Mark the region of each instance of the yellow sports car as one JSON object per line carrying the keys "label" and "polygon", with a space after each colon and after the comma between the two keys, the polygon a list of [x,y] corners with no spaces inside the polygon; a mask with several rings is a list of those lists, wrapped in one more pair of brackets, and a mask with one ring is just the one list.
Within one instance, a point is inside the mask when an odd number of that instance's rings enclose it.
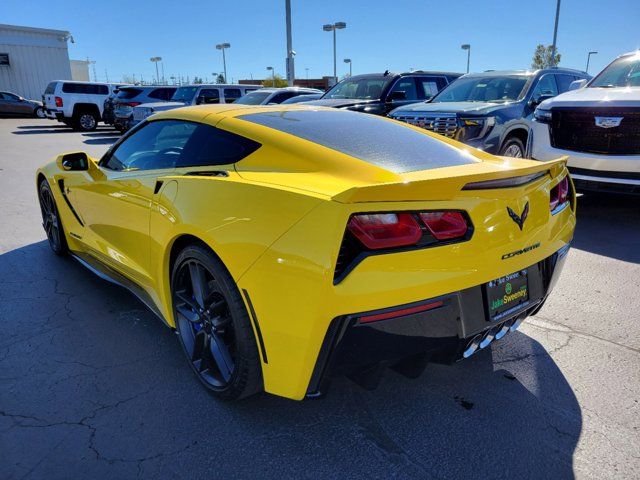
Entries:
{"label": "yellow sports car", "polygon": [[54,253],[70,255],[102,277],[127,287],[170,327],[175,328],[191,366],[203,384],[221,398],[237,399],[263,390],[295,400],[324,393],[332,376],[345,373],[367,387],[374,387],[384,366],[413,377],[420,373],[428,361],[452,362],[466,358],[519,327],[523,319],[539,310],[559,277],[574,231],[576,199],[564,159],[546,162],[496,157],[416,127],[385,118],[342,110],[297,106],[250,107],[231,104],[182,108],[154,115],[120,138],[99,161],[81,152],[65,153],[37,172],[36,179],[45,230]]}

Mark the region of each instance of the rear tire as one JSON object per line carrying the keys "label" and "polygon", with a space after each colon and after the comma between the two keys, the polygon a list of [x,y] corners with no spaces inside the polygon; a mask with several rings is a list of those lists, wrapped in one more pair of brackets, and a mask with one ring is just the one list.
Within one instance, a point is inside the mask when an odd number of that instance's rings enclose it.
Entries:
{"label": "rear tire", "polygon": [[260,359],[254,333],[244,302],[234,281],[220,260],[204,245],[192,244],[183,249],[175,260],[171,275],[171,286],[176,332],[190,365],[203,385],[218,398],[226,400],[237,400],[262,391],[262,375]]}
{"label": "rear tire", "polygon": [[91,131],[96,130],[99,119],[97,115],[93,112],[84,110],[74,114],[73,121],[73,125],[75,130],[82,131]]}
{"label": "rear tire", "polygon": [[42,118],[40,119],[46,118],[46,115],[43,107],[37,107],[34,111],[33,115],[37,118]]}
{"label": "rear tire", "polygon": [[46,180],[42,180],[39,185],[38,193],[43,222],[43,227],[47,236],[52,251],[57,255],[62,256],[66,255],[69,251],[63,227],[51,188]]}
{"label": "rear tire", "polygon": [[518,158],[524,158],[525,154],[525,149],[524,145],[520,139],[516,137],[509,137],[504,143],[500,151],[499,155],[504,156]]}

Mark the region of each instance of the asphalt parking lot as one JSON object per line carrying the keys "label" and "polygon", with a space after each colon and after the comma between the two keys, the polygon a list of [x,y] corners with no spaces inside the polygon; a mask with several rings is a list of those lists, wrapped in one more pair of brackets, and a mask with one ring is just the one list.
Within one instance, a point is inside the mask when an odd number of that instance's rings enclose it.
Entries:
{"label": "asphalt parking lot", "polygon": [[264,394],[236,404],[218,403],[202,388],[188,366],[175,336],[129,292],[103,281],[69,258],[56,258],[49,249],[40,221],[33,171],[56,153],[81,149],[99,157],[117,137],[113,130],[102,128],[90,133],[76,133],[53,121],[0,119],[0,478],[132,478],[138,476],[158,478],[504,478],[640,478],[640,211],[638,199],[589,195],[579,198],[576,238],[558,287],[539,315],[528,320],[520,330],[467,361],[451,367],[430,365],[420,379],[409,380],[390,371],[377,391],[366,391],[345,379],[338,379],[325,399],[294,402]]}

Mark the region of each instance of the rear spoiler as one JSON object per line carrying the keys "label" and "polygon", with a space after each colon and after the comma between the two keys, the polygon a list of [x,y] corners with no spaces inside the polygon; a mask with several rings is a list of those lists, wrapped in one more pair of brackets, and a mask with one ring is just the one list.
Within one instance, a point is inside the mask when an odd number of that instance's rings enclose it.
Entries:
{"label": "rear spoiler", "polygon": [[533,182],[546,175],[553,177],[559,176],[566,167],[567,155],[557,159],[544,162],[525,161],[527,166],[518,166],[508,165],[515,160],[504,157],[505,163],[486,161],[475,164],[416,172],[405,174],[403,181],[374,184],[353,187],[333,196],[332,200],[342,203],[350,203],[384,201],[447,200],[456,197],[461,191],[502,189],[520,187]]}

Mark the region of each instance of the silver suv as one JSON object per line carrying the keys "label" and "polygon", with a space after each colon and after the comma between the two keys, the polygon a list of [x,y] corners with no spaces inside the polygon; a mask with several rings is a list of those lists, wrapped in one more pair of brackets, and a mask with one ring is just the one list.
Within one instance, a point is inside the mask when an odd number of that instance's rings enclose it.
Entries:
{"label": "silver suv", "polygon": [[178,87],[174,86],[132,86],[130,87],[124,87],[120,88],[113,102],[114,116],[114,127],[123,132],[129,128],[129,124],[133,114],[133,108],[139,105],[149,103],[156,103],[159,101],[167,102],[171,99]]}

